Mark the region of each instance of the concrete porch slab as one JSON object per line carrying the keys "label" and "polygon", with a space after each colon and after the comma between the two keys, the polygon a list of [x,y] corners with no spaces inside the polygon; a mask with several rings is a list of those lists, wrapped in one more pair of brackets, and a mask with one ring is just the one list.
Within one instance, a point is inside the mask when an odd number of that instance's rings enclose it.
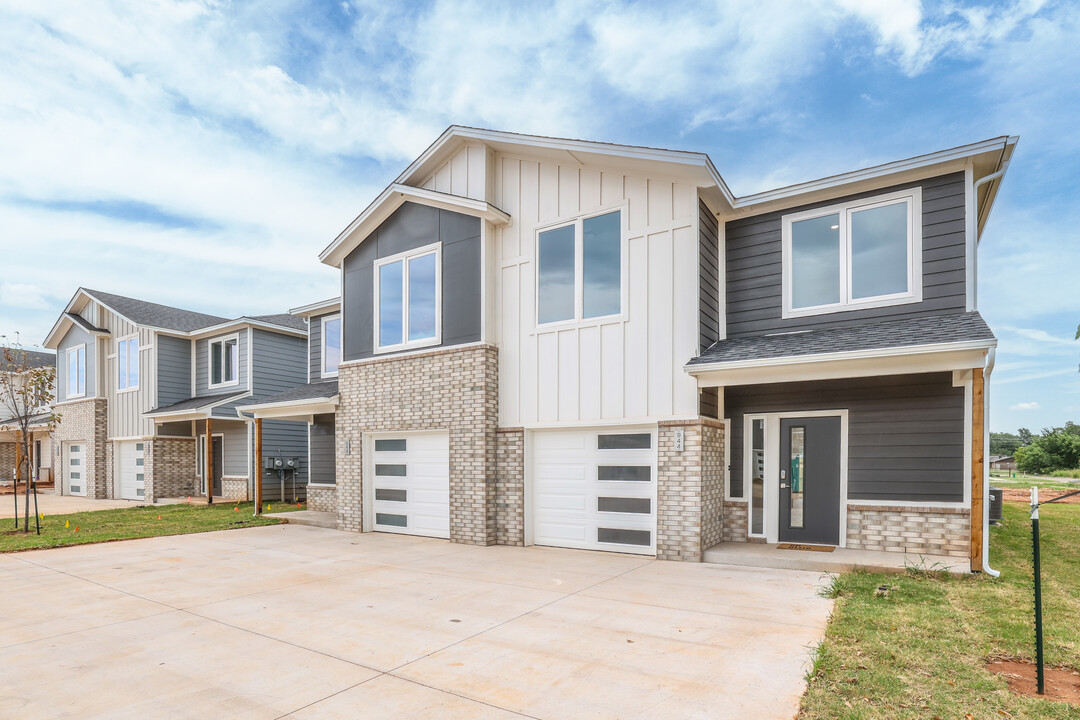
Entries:
{"label": "concrete porch slab", "polygon": [[265,517],[269,517],[281,519],[290,524],[309,526],[330,529],[337,529],[337,513],[309,510],[298,510],[296,511],[281,513],[265,513]]}
{"label": "concrete porch slab", "polygon": [[718,544],[706,550],[703,556],[704,562],[739,566],[840,573],[858,569],[881,573],[904,573],[909,567],[928,570],[945,571],[955,574],[966,574],[970,572],[969,559],[952,556],[923,555],[892,552],[837,548],[832,552],[780,549],[776,544],[727,542]]}

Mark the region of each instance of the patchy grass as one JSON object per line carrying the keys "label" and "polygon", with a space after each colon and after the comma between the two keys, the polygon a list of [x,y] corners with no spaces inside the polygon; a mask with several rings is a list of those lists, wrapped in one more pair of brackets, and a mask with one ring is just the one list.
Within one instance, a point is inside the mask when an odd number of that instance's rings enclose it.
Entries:
{"label": "patchy grass", "polygon": [[[278,524],[282,521],[275,518],[253,517],[253,503],[219,503],[212,506],[179,504],[150,506],[46,516],[42,521],[42,532],[40,536],[34,533],[34,521],[30,521],[30,534],[13,530],[13,519],[0,520],[0,552],[7,552],[148,537],[194,533]],[[273,504],[266,512],[281,512],[300,509],[295,505]]]}
{"label": "patchy grass", "polygon": [[1019,476],[1015,478],[992,477],[990,483],[992,486],[1004,488],[1022,488],[1024,489],[1036,486],[1040,488],[1076,490],[1080,487],[1076,482],[1070,482],[1069,479],[1059,479],[1040,477]]}
{"label": "patchy grass", "polygon": [[[991,529],[991,565],[1003,573],[998,580],[978,576],[950,577],[920,571],[904,575],[846,574],[828,584],[830,593],[840,591],[822,646],[816,650],[800,715],[801,720],[928,718],[1077,718],[1076,706],[1011,694],[1003,680],[984,669],[987,658],[1004,657],[1034,660],[1030,526],[1027,507],[1006,503],[1003,525]],[[1080,666],[1080,505],[1046,505],[1040,513],[1047,665]]]}

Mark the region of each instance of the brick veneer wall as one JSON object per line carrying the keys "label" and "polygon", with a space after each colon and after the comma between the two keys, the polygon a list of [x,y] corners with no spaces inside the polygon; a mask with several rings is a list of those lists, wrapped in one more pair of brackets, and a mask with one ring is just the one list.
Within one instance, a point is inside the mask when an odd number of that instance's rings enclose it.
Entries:
{"label": "brick veneer wall", "polygon": [[221,492],[220,497],[227,500],[244,501],[248,500],[248,478],[241,476],[223,476],[221,480]]}
{"label": "brick veneer wall", "polygon": [[53,433],[54,467],[58,468],[55,487],[57,493],[63,493],[63,461],[62,448],[64,443],[76,443],[85,445],[85,466],[83,470],[83,478],[87,498],[106,499],[107,471],[106,465],[107,445],[107,403],[105,399],[90,399],[84,401],[61,405],[56,410],[62,417]]}
{"label": "brick veneer wall", "polygon": [[16,458],[17,454],[15,442],[2,442],[0,445],[0,478],[11,481],[14,477],[14,470],[16,463]]}
{"label": "brick veneer wall", "polygon": [[747,542],[749,538],[747,536],[748,529],[747,502],[742,502],[727,500],[724,504],[722,514],[722,542]]}
{"label": "brick veneer wall", "polygon": [[935,555],[968,556],[970,549],[970,511],[965,508],[914,508],[902,505],[892,506],[875,506],[851,504],[848,508],[846,546],[850,548]]}
{"label": "brick veneer wall", "polygon": [[155,502],[162,498],[174,498],[191,496],[194,492],[196,480],[195,438],[171,437],[156,437],[144,443],[144,478],[145,484],[144,499],[150,502]]}
{"label": "brick veneer wall", "polygon": [[429,430],[449,430],[450,462],[450,539],[456,542],[485,545],[496,543],[496,430],[498,406],[498,358],[495,346],[483,345],[447,349],[345,364],[339,367],[340,402],[336,416],[336,456],[339,529],[362,531],[363,513],[363,437],[366,432],[399,432]]}
{"label": "brick veneer wall", "polygon": [[307,487],[307,509],[316,511],[337,513],[337,492],[335,487],[321,486],[314,486],[309,484]]}
{"label": "brick veneer wall", "polygon": [[104,497],[109,498],[116,499],[120,498],[119,488],[120,484],[118,477],[114,478],[114,473],[119,471],[118,464],[113,461],[117,451],[115,442],[106,442],[105,449],[105,482]]}
{"label": "brick veneer wall", "polygon": [[524,430],[520,428],[499,428],[496,437],[496,468],[497,472],[496,495],[496,543],[502,545],[523,546],[525,526],[524,511],[525,504],[524,489]]}
{"label": "brick veneer wall", "polygon": [[[659,422],[658,438],[657,558],[699,562],[704,550],[720,541],[722,530],[720,516],[723,502],[724,452],[724,428],[721,422],[705,418],[691,421]],[[677,428],[684,431],[684,447],[682,451],[675,451],[674,435]]]}

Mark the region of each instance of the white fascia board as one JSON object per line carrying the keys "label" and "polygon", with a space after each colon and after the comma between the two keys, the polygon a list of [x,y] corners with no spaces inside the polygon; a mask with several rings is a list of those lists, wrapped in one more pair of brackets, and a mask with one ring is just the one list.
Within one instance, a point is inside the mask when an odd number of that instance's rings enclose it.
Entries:
{"label": "white fascia board", "polygon": [[307,330],[283,326],[248,318],[229,321],[216,325],[188,332],[182,335],[194,339],[200,339],[227,332],[236,331],[248,328],[255,328],[264,329],[281,334],[293,335],[299,337],[306,337]]}
{"label": "white fascia board", "polygon": [[[396,182],[390,185],[344,230],[334,240],[319,256],[323,263],[336,267],[340,265],[346,255],[406,201],[474,216],[501,226],[510,221],[510,215],[486,201],[419,188]],[[355,235],[358,239],[350,242]]]}
{"label": "white fascia board", "polygon": [[961,343],[949,343],[874,350],[787,357],[685,366],[684,371],[698,379],[699,387],[726,386],[897,374],[909,374],[982,367],[986,352],[996,345],[996,341],[981,340]]}
{"label": "white fascia board", "polygon": [[[888,178],[889,182],[900,181],[896,176],[906,173],[926,173],[929,169],[956,165],[955,170],[961,170],[969,158],[986,153],[1002,152],[1011,144],[1015,144],[1017,137],[1003,136],[954,148],[797,184],[738,198],[732,205],[739,215],[751,214],[747,211],[753,209],[754,213],[765,210],[761,206],[781,201],[790,206],[793,199],[817,193],[825,193],[844,187],[846,192],[856,192],[846,187]],[[810,201],[806,199],[798,202]]]}
{"label": "white fascia board", "polygon": [[[250,392],[242,394],[228,394],[220,400],[210,402],[195,408],[173,412],[167,411],[154,413],[150,412],[141,413],[144,417],[153,419],[157,422],[164,422],[173,419],[201,419],[212,416],[212,409],[231,402],[237,401],[250,396]],[[214,396],[204,396],[210,401]]]}
{"label": "white fascia board", "polygon": [[289,314],[295,315],[307,318],[317,315],[333,312],[340,310],[341,304],[341,297],[336,297],[330,299],[293,308],[288,311]]}
{"label": "white fascia board", "polygon": [[59,342],[68,328],[64,326],[64,332],[59,332],[60,328],[65,322],[69,324],[74,324],[70,318],[66,317],[69,313],[74,315],[74,308],[78,300],[82,297],[97,300],[91,296],[84,288],[79,287],[65,307],[60,316],[42,343],[42,347],[56,350]]}
{"label": "white fascia board", "polygon": [[312,416],[322,414],[336,414],[338,406],[338,396],[328,399],[298,401],[287,403],[279,403],[263,405],[247,405],[238,407],[237,411],[258,419],[276,419],[305,421]]}

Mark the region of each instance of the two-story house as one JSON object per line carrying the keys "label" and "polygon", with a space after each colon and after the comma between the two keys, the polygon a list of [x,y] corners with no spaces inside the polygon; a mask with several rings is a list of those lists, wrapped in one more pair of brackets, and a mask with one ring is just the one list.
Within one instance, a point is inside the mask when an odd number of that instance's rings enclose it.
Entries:
{"label": "two-story house", "polygon": [[[302,319],[288,314],[227,319],[80,287],[43,343],[58,352],[57,410],[63,416],[54,434],[58,492],[97,498],[121,498],[153,502],[163,498],[206,495],[208,474],[212,495],[228,499],[246,499],[252,495],[255,481],[262,478],[265,496],[272,499],[281,494],[279,478],[254,459],[253,431],[237,410],[238,405],[295,385],[306,378],[306,327]],[[306,434],[292,423],[270,423],[264,430],[264,455],[300,457],[296,480],[306,484]]]}
{"label": "two-story house", "polygon": [[735,198],[705,154],[451,127],[367,207],[319,256],[341,272],[340,361],[337,367],[335,505],[341,529],[422,534],[477,544],[534,544],[612,550],[696,561],[717,543],[792,543],[955,555],[985,567],[985,380],[993,366],[994,337],[978,314],[976,276],[978,242],[1017,139],[1005,137],[740,198]]}
{"label": "two-story house", "polygon": [[[32,408],[33,413],[30,418],[30,466],[32,475],[42,484],[52,483],[51,406]],[[17,394],[14,405],[8,397],[0,396],[0,480],[12,480],[15,476],[15,468],[22,451],[16,448],[21,426],[16,418],[23,409],[24,398]],[[15,366],[5,366],[4,348],[0,348],[0,372],[14,373],[14,384],[25,383],[26,370],[55,366],[55,354],[15,348],[9,349],[15,360]],[[52,391],[55,395],[55,383]]]}

